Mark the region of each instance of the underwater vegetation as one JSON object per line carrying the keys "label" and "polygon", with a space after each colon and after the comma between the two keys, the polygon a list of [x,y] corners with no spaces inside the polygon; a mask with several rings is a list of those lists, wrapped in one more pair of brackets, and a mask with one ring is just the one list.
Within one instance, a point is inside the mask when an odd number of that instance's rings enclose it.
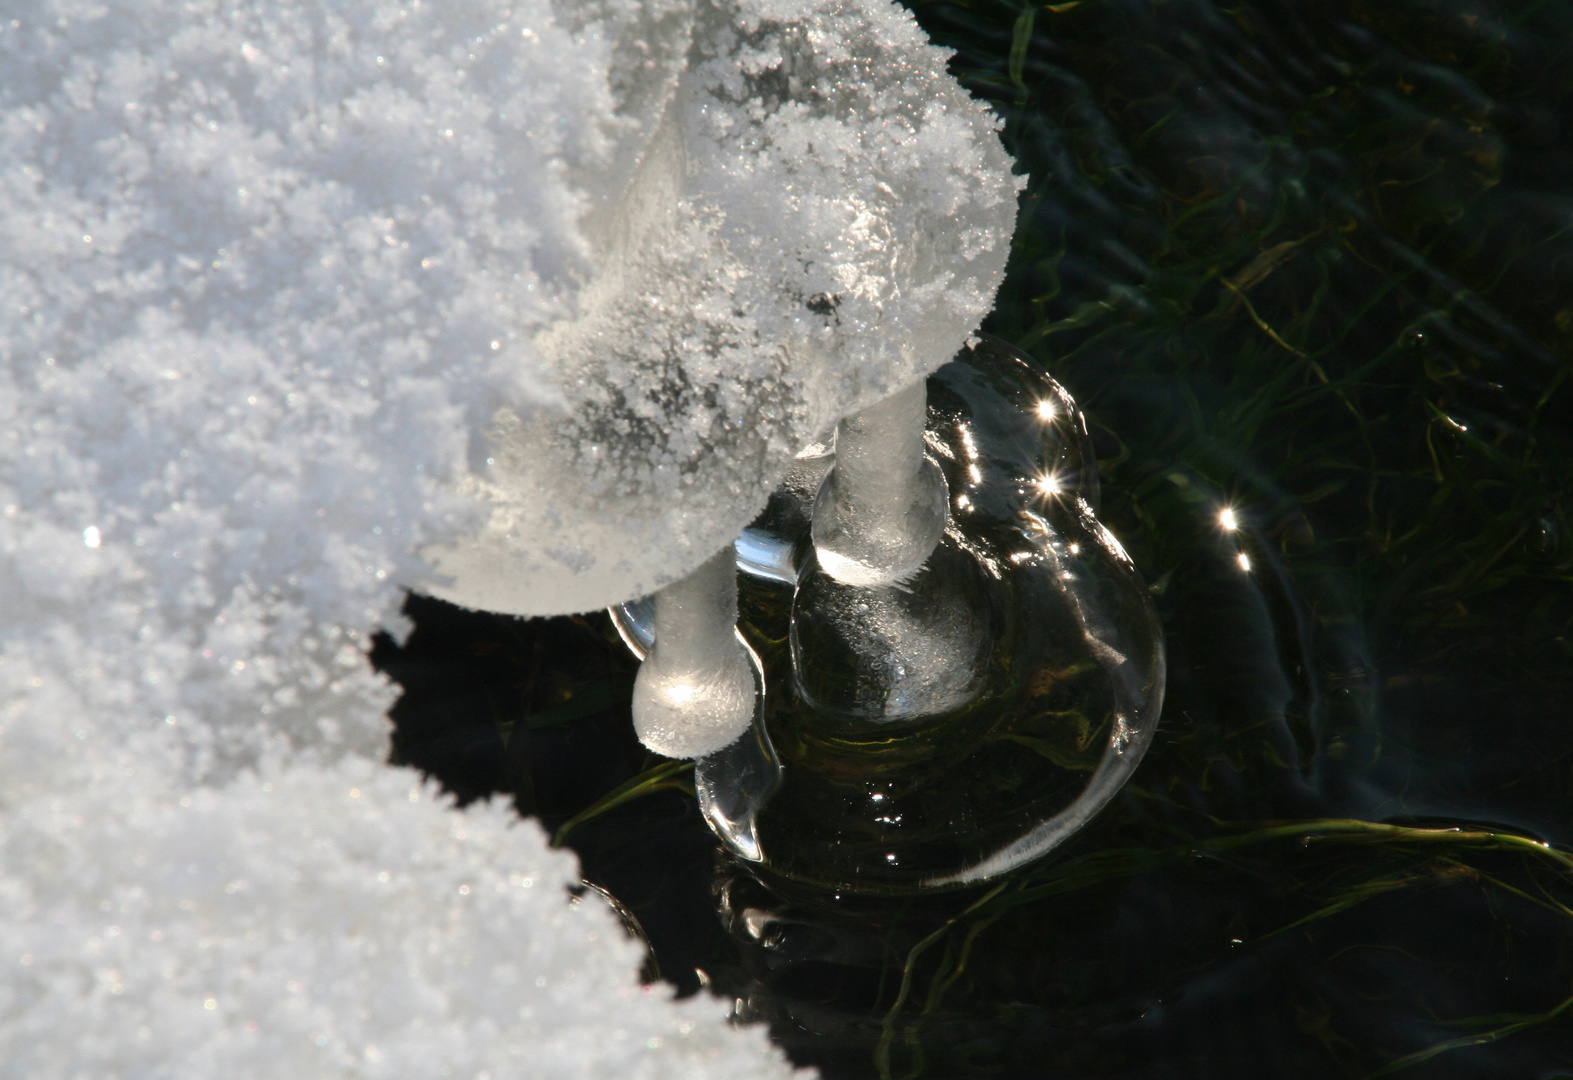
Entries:
{"label": "underwater vegetation", "polygon": [[1573,361],[1573,4],[1488,0],[1084,0],[1047,4],[910,2],[934,41],[957,50],[951,69],[1005,119],[1004,142],[1029,177],[1008,275],[986,329],[1034,358],[1077,399],[1097,453],[1101,515],[1147,581],[1168,649],[1168,687],[1155,739],[1134,778],[1090,825],[1047,858],[983,886],[939,896],[849,897],[754,875],[719,852],[693,801],[690,764],[649,756],[633,737],[627,710],[636,665],[604,615],[523,622],[409,598],[416,630],[402,650],[384,639],[373,660],[406,688],[394,712],[396,757],[435,774],[464,801],[504,792],[580,854],[586,878],[615,896],[652,947],[651,976],[736,997],[740,1016],[765,1019],[793,1059],[832,1077],[1552,1077],[1573,1072]]}

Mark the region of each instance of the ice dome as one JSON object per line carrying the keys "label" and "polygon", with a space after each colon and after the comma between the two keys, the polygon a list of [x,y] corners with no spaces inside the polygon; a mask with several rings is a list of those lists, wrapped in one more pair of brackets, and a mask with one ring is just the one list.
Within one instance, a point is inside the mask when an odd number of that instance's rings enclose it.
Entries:
{"label": "ice dome", "polygon": [[487,462],[460,485],[490,508],[483,532],[430,555],[451,582],[438,593],[470,606],[520,614],[570,613],[646,595],[686,574],[732,539],[760,509],[796,454],[841,418],[906,388],[948,360],[987,314],[1003,270],[1015,217],[1016,185],[990,113],[945,72],[946,52],[930,45],[907,11],[883,0],[808,3],[761,0],[673,3],[614,37],[612,78],[619,122],[611,169],[588,185],[595,193],[581,222],[589,262],[570,314],[533,338],[531,356],[550,372],[551,405],[500,408],[487,435]]}
{"label": "ice dome", "polygon": [[465,602],[515,611],[582,609],[659,587],[729,540],[806,438],[944,361],[984,313],[1004,258],[1015,194],[987,115],[954,85],[907,15],[883,2],[714,6],[677,2],[294,3],[289,0],[5,0],[0,5],[0,898],[0,1075],[312,1075],[775,1076],[791,1071],[757,1031],[729,1029],[720,1001],[672,1005],[636,985],[637,958],[604,906],[559,904],[574,864],[501,808],[459,811],[384,761],[393,688],[366,664],[367,635],[400,630],[403,586],[442,582]]}

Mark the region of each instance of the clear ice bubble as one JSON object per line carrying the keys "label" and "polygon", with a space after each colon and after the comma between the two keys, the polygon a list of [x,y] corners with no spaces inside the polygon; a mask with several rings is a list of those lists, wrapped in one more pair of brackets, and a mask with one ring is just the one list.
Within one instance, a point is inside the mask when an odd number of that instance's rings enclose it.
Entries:
{"label": "clear ice bubble", "polygon": [[[999,876],[1042,856],[1082,827],[1113,797],[1139,764],[1155,729],[1164,691],[1162,635],[1145,586],[1120,544],[1097,519],[1097,472],[1080,415],[1068,394],[1034,364],[1003,343],[985,337],[928,380],[924,459],[942,472],[949,499],[943,536],[919,569],[897,582],[862,587],[836,579],[821,564],[815,518],[837,456],[822,445],[804,453],[765,511],[733,545],[739,584],[739,631],[759,656],[763,678],[758,722],[736,752],[748,760],[734,772],[716,754],[700,762],[711,806],[725,800],[736,818],[750,821],[746,846],[718,825],[717,834],[760,872],[837,890],[902,892],[955,887]],[[641,620],[637,604],[618,613],[625,627]]]}

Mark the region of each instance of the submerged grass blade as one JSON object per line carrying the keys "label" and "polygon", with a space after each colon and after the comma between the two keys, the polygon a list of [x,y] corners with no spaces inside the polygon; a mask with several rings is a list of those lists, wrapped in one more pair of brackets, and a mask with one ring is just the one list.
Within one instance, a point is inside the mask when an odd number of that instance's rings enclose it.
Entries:
{"label": "submerged grass blade", "polygon": [[551,847],[560,848],[573,829],[628,801],[663,790],[679,790],[692,794],[692,783],[687,774],[692,772],[694,762],[670,760],[661,763],[632,778],[562,824],[553,835]]}
{"label": "submerged grass blade", "polygon": [[[930,1015],[964,970],[967,958],[980,933],[1007,911],[1024,904],[1171,865],[1199,856],[1214,857],[1288,839],[1299,839],[1303,845],[1335,843],[1383,846],[1416,857],[1416,846],[1452,848],[1442,863],[1472,880],[1493,885],[1553,912],[1573,917],[1573,909],[1548,896],[1549,903],[1458,860],[1459,850],[1512,852],[1549,863],[1560,874],[1573,874],[1573,855],[1533,838],[1510,833],[1454,827],[1417,827],[1343,818],[1292,822],[1276,822],[1233,835],[1216,836],[1187,845],[1161,849],[1117,849],[1091,853],[1052,867],[1042,879],[1025,878],[1000,884],[916,944],[907,955],[898,996],[886,1015],[874,1062],[881,1080],[891,1080],[891,1050],[895,1040],[897,1018],[912,995],[917,963],[925,952],[945,939],[958,924],[966,924],[967,934],[956,957],[948,954],[926,996],[923,1015]],[[1375,878],[1351,886],[1313,912],[1257,939],[1262,940],[1332,917],[1378,895],[1433,882],[1450,875],[1434,871],[1417,873],[1412,868],[1400,876]],[[1370,1080],[1405,1069],[1453,1049],[1487,1044],[1553,1020],[1573,1007],[1573,997],[1544,1014],[1520,1017],[1490,1031],[1456,1038],[1396,1060],[1371,1075]],[[916,1035],[916,1026],[906,1034],[910,1043]]]}
{"label": "submerged grass blade", "polygon": [[881,1037],[875,1052],[875,1062],[881,1080],[891,1080],[890,1067],[890,1049],[894,1039],[896,1018],[910,996],[916,963],[924,952],[943,938],[956,923],[983,908],[1010,884],[1009,880],[1001,882],[960,913],[947,920],[944,924],[912,947],[904,964],[901,984],[895,1001],[887,1013],[883,1024]]}
{"label": "submerged grass blade", "polygon": [[1564,871],[1573,872],[1573,856],[1542,841],[1512,833],[1450,827],[1446,828],[1401,826],[1355,819],[1321,819],[1309,822],[1278,824],[1238,837],[1210,841],[1198,846],[1237,847],[1255,840],[1304,835],[1309,840],[1336,842],[1454,844],[1528,854],[1548,860]]}
{"label": "submerged grass blade", "polygon": [[[1277,822],[1234,835],[1220,836],[1166,849],[1118,849],[1092,853],[1054,866],[1044,878],[1002,882],[912,947],[905,960],[899,992],[886,1015],[874,1057],[880,1080],[891,1080],[891,1051],[896,1038],[897,1019],[913,993],[918,959],[963,922],[968,931],[957,958],[948,957],[934,977],[922,1013],[931,1014],[965,968],[967,957],[981,932],[1011,908],[1203,856],[1213,857],[1287,839],[1299,839],[1307,848],[1312,842],[1372,845],[1412,850],[1416,845],[1513,852],[1549,862],[1559,873],[1573,873],[1573,856],[1534,838],[1508,833],[1452,827],[1416,827],[1342,818],[1293,822]],[[1351,887],[1311,913],[1263,936],[1261,940],[1332,917],[1378,895],[1436,881],[1438,874],[1409,871],[1397,877],[1376,878]],[[1490,1042],[1552,1019],[1570,1007],[1567,1001],[1547,1014],[1526,1018],[1486,1033],[1454,1040],[1388,1064],[1380,1075],[1413,1065],[1453,1048]],[[1573,910],[1557,902],[1544,903],[1503,882],[1507,891],[1561,913],[1573,914]],[[1497,885],[1497,879],[1458,862],[1455,856],[1445,862],[1469,870],[1469,878]]]}
{"label": "submerged grass blade", "polygon": [[1452,1050],[1491,1044],[1521,1031],[1548,1023],[1573,1007],[1572,995],[1546,1013],[1515,1022],[1483,1033],[1451,1039],[1397,1059],[1367,1076],[1367,1080],[1383,1077],[1425,1062],[1439,1055]]}
{"label": "submerged grass blade", "polygon": [[1314,912],[1261,936],[1257,941],[1263,941],[1303,926],[1325,919],[1349,909],[1371,898],[1400,889],[1410,887],[1429,878],[1423,875],[1409,875],[1402,877],[1368,882],[1354,888],[1344,895]]}
{"label": "submerged grass blade", "polygon": [[1001,910],[1145,870],[1171,864],[1200,855],[1210,855],[1244,849],[1278,840],[1298,838],[1306,842],[1370,844],[1436,844],[1511,851],[1547,860],[1559,870],[1573,874],[1573,856],[1544,842],[1515,834],[1492,831],[1404,826],[1353,819],[1335,818],[1271,824],[1242,833],[1204,839],[1191,844],[1164,849],[1116,849],[1079,857],[1051,869],[1045,877],[999,900],[990,910]]}

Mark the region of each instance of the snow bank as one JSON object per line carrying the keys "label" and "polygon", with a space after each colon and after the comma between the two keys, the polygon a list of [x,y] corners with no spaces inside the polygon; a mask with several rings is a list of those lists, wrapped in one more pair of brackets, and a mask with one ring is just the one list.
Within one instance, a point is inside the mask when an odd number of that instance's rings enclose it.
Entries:
{"label": "snow bank", "polygon": [[[798,439],[945,359],[932,349],[980,318],[998,271],[1014,193],[986,117],[953,86],[907,17],[881,3],[698,6],[685,0],[307,4],[276,0],[2,0],[0,11],[0,1076],[778,1076],[789,1071],[758,1031],[729,1028],[722,1002],[669,1003],[636,985],[637,956],[604,906],[563,903],[574,864],[502,809],[453,810],[383,759],[393,689],[365,663],[366,635],[400,625],[401,584],[433,579],[417,552],[459,552],[466,537],[503,537],[509,578],[573,578],[637,592],[687,570],[746,520]],[[680,189],[657,215],[628,199],[681,149]],[[534,508],[530,534],[496,529],[522,498]],[[606,267],[621,252],[637,289],[612,289]]]}
{"label": "snow bank", "polygon": [[704,996],[673,1004],[665,987],[640,987],[633,977],[641,953],[602,904],[567,905],[564,885],[577,879],[573,856],[548,850],[539,829],[500,806],[455,813],[433,805],[435,792],[404,773],[355,757],[325,768],[272,770],[227,785],[178,794],[126,759],[123,769],[105,765],[79,790],[41,795],[9,809],[0,844],[6,917],[0,926],[0,1075],[11,1077],[480,1077],[702,1078],[787,1076],[762,1029],[738,1030],[723,1024],[724,1004]]}

